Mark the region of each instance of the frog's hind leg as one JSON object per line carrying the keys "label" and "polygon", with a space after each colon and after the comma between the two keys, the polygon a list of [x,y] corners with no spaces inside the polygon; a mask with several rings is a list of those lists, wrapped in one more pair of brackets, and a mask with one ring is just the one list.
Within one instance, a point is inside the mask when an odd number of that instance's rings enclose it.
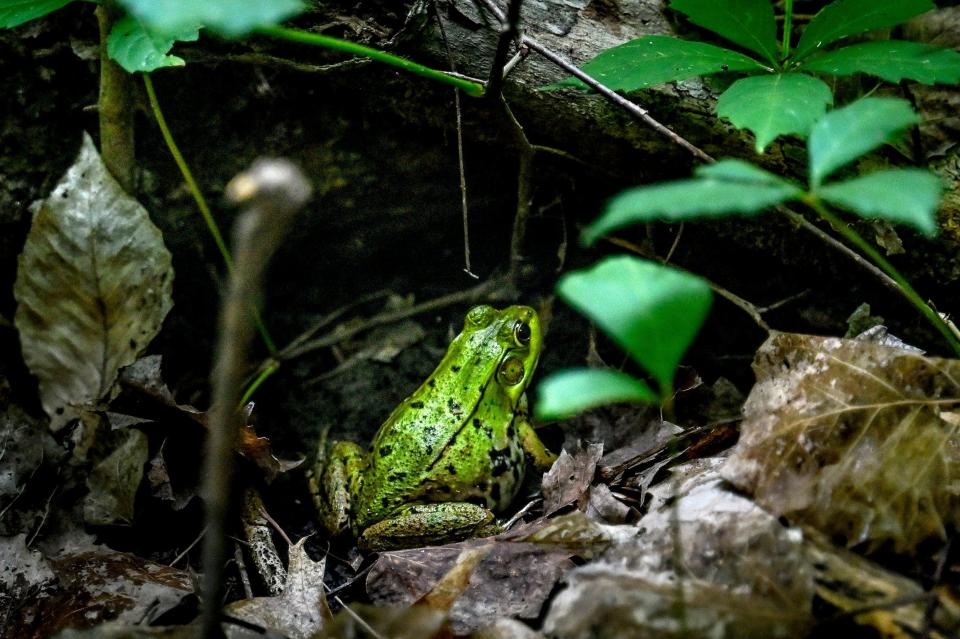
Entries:
{"label": "frog's hind leg", "polygon": [[368,458],[365,452],[358,444],[348,441],[339,441],[334,444],[325,460],[318,460],[317,465],[323,467],[316,470],[311,478],[311,492],[322,524],[332,536],[337,536],[348,529],[352,520],[352,511],[351,506],[355,501],[362,485],[362,472],[366,467]]}
{"label": "frog's hind leg", "polygon": [[465,502],[446,502],[440,503],[406,505],[399,509],[390,517],[367,528],[359,539],[359,548],[369,551],[380,551],[415,547],[437,543],[444,543],[462,540],[476,535],[481,532],[492,534],[500,530],[488,527],[494,516],[491,511],[481,506]]}

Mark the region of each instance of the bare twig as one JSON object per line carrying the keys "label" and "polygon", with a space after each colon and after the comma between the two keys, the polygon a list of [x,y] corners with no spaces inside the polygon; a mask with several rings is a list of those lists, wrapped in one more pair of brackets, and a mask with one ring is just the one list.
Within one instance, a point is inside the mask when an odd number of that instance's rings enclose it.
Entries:
{"label": "bare twig", "polygon": [[520,17],[522,0],[509,0],[506,15],[501,18],[500,34],[497,43],[485,94],[495,100],[499,97],[508,62],[509,50],[513,42],[519,42],[521,37],[520,26]]}
{"label": "bare twig", "polygon": [[500,95],[500,102],[512,129],[518,150],[517,193],[516,209],[511,237],[509,277],[514,280],[519,274],[519,270],[522,263],[522,252],[533,195],[532,183],[533,177],[533,165],[536,149],[530,144],[522,126],[516,118],[505,99]]}
{"label": "bare twig", "polygon": [[226,522],[231,493],[233,466],[233,451],[241,421],[239,409],[247,352],[255,330],[249,312],[251,301],[258,298],[269,258],[280,244],[296,213],[309,198],[311,189],[301,172],[289,162],[278,160],[260,160],[228,185],[227,194],[234,202],[245,203],[247,207],[234,225],[235,264],[222,306],[215,362],[212,375],[212,398],[204,473],[204,495],[206,507],[207,533],[204,538],[204,604],[202,627],[204,637],[223,637],[220,622],[220,603],[224,594],[223,571],[227,557]]}
{"label": "bare twig", "polygon": [[[646,110],[607,87],[587,74],[558,54],[526,34],[520,36],[521,44],[528,47],[586,84],[592,89],[643,122],[652,129],[688,151],[694,156],[706,162],[714,161],[709,155],[652,117]],[[476,0],[497,17],[501,24],[507,23],[508,17],[493,0]]]}
{"label": "bare twig", "polygon": [[[468,197],[465,170],[463,135],[462,108],[459,89],[455,87],[453,91],[456,121],[457,146],[459,181],[461,196],[462,225],[464,252],[464,272],[475,280],[480,278],[472,270],[470,254]],[[431,4],[433,14],[438,26],[444,46],[450,72],[456,72],[456,67],[442,20],[437,10],[436,3]]]}
{"label": "bare twig", "polygon": [[196,538],[179,554],[171,561],[168,565],[172,567],[181,561],[190,551],[193,548],[201,541],[206,533],[206,528],[204,527]]}

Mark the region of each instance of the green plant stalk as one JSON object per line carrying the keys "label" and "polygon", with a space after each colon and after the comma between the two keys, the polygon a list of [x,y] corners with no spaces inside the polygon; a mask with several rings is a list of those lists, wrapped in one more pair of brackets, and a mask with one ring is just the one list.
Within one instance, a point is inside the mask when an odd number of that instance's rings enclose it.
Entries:
{"label": "green plant stalk", "polygon": [[935,310],[926,303],[910,284],[888,260],[872,245],[860,235],[827,209],[825,205],[814,196],[808,196],[803,200],[815,210],[818,215],[829,223],[834,229],[871,259],[875,264],[895,281],[900,288],[902,293],[942,335],[953,350],[957,357],[960,357],[960,341],[951,329]]}
{"label": "green plant stalk", "polygon": [[[222,257],[228,273],[232,274],[234,268],[232,256],[214,219],[211,211],[171,133],[159,104],[152,81],[148,73],[142,74],[152,113],[157,123],[166,144],[191,194]],[[255,305],[251,307],[255,326],[270,354],[276,353],[276,347]]]}
{"label": "green plant stalk", "polygon": [[781,60],[785,61],[789,56],[790,50],[792,23],[792,10],[793,0],[785,0],[784,17],[782,44]]}
{"label": "green plant stalk", "polygon": [[402,69],[410,73],[459,88],[472,97],[482,97],[486,91],[483,84],[428,67],[404,58],[370,47],[329,36],[278,26],[259,27],[256,32],[266,36],[307,45],[318,46],[368,58],[392,66]]}
{"label": "green plant stalk", "polygon": [[278,370],[280,366],[279,362],[274,361],[257,376],[250,384],[244,392],[239,403],[241,408],[249,402],[254,394],[263,383]]}

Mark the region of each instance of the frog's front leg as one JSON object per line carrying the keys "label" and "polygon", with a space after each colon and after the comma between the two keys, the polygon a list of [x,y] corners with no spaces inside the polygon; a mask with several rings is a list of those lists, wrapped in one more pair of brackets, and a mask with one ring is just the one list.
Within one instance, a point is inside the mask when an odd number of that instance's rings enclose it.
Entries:
{"label": "frog's front leg", "polygon": [[363,473],[368,463],[368,457],[363,449],[355,442],[341,441],[335,443],[324,461],[319,453],[310,488],[314,498],[314,503],[322,524],[333,537],[346,531],[350,526],[352,519],[351,505],[356,503],[363,480]]}
{"label": "frog's front leg", "polygon": [[372,525],[363,531],[358,543],[361,549],[371,551],[381,551],[457,541],[471,537],[483,532],[499,533],[499,530],[490,530],[487,525],[493,520],[494,516],[490,510],[474,504],[465,502],[442,502],[444,503],[414,504],[401,507],[388,518]]}
{"label": "frog's front leg", "polygon": [[527,416],[527,405],[525,394],[520,401],[514,422],[522,449],[531,456],[537,469],[543,471],[548,470],[558,457],[544,445],[535,431]]}

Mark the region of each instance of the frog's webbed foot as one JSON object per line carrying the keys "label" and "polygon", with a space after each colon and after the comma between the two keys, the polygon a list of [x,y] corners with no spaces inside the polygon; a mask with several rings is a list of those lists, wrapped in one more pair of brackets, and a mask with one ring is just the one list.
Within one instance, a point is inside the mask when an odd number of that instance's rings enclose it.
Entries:
{"label": "frog's webbed foot", "polygon": [[365,452],[357,443],[346,441],[335,442],[324,464],[320,459],[311,481],[310,489],[314,499],[315,506],[322,524],[332,536],[336,536],[348,530],[352,519],[351,506],[359,492],[362,482],[362,472],[367,464],[367,457]]}
{"label": "frog's webbed foot", "polygon": [[445,502],[443,503],[419,504],[407,505],[397,510],[392,516],[365,529],[358,542],[359,548],[369,551],[381,551],[415,547],[432,544],[458,541],[477,535],[480,531],[491,534],[498,532],[488,527],[494,516],[490,510],[474,504],[463,502]]}

